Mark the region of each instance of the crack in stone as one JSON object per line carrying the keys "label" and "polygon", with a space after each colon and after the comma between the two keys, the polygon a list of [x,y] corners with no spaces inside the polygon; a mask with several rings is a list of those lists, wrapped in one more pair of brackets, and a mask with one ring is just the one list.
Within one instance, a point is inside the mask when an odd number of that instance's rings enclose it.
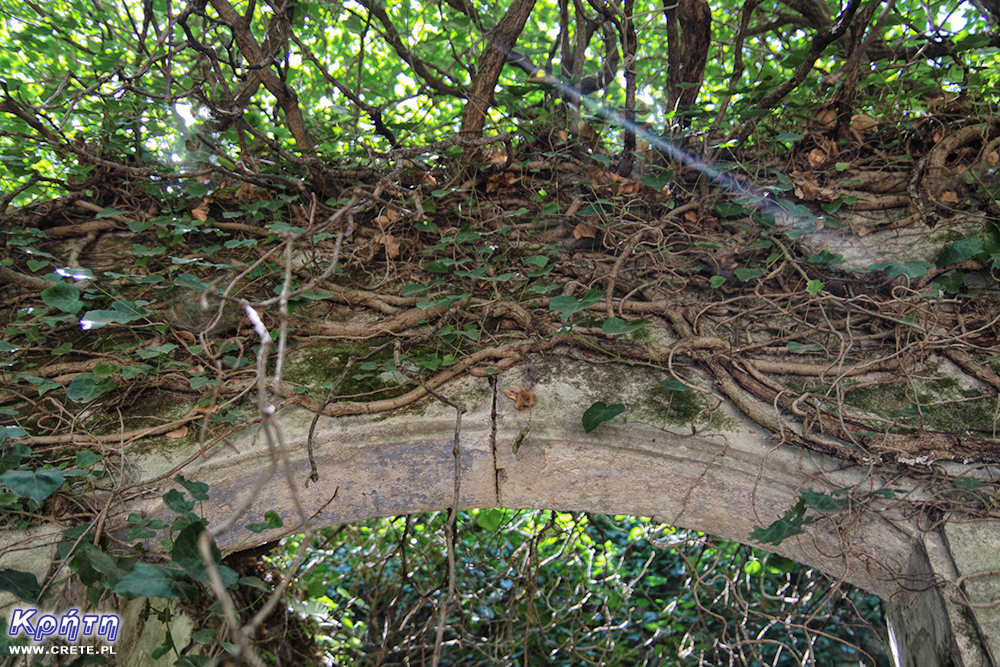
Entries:
{"label": "crack in stone", "polygon": [[491,419],[490,437],[490,441],[495,477],[495,501],[498,505],[500,501],[500,476],[501,470],[497,464],[497,414],[498,388],[497,379],[494,375],[488,378],[492,392]]}

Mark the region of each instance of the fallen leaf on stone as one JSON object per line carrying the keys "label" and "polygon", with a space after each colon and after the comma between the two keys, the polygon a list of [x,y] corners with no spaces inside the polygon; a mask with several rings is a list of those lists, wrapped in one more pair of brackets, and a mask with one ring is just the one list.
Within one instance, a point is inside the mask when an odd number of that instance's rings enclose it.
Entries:
{"label": "fallen leaf on stone", "polygon": [[960,202],[960,199],[955,191],[944,191],[940,197],[940,201],[947,203],[954,203],[956,204]]}
{"label": "fallen leaf on stone", "polygon": [[502,390],[504,394],[515,402],[515,409],[522,410],[535,404],[535,394],[518,385],[514,385],[509,388]]}
{"label": "fallen leaf on stone", "polygon": [[169,432],[165,434],[166,437],[172,439],[180,439],[186,436],[189,430],[187,426],[184,426],[180,428]]}

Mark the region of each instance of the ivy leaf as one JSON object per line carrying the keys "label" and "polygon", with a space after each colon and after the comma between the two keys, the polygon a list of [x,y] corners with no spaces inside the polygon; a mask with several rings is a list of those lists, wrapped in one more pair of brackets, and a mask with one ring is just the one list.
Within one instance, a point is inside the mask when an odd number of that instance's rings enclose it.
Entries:
{"label": "ivy leaf", "polygon": [[75,463],[77,467],[84,468],[90,467],[102,460],[103,456],[96,453],[90,450],[82,450],[75,453]]}
{"label": "ivy leaf", "polygon": [[91,586],[97,583],[105,584],[109,588],[118,582],[126,574],[118,565],[115,559],[92,544],[85,542],[79,546],[70,563],[71,568],[81,579],[85,586]]}
{"label": "ivy leaf", "polygon": [[268,229],[269,232],[275,234],[301,234],[305,232],[305,229],[295,226],[283,221],[277,221],[272,223]]}
{"label": "ivy leaf", "polygon": [[420,283],[408,284],[402,287],[401,294],[403,297],[412,296],[424,293],[427,289],[428,286]]}
{"label": "ivy leaf", "polygon": [[467,243],[478,239],[483,235],[479,232],[474,230],[471,225],[467,224],[461,228],[455,238],[456,243]]}
{"label": "ivy leaf", "polygon": [[194,501],[185,500],[184,494],[176,489],[171,489],[162,496],[165,505],[174,512],[181,515],[187,514],[193,509],[195,505]]}
{"label": "ivy leaf", "polygon": [[120,369],[116,366],[105,362],[100,362],[94,367],[93,372],[95,376],[100,378],[113,376]]}
{"label": "ivy leaf", "polygon": [[620,318],[614,317],[605,321],[602,326],[602,332],[608,335],[618,335],[631,333],[643,328],[648,322],[645,320],[639,320],[632,322],[627,322]]}
{"label": "ivy leaf", "polygon": [[149,257],[162,255],[166,253],[166,247],[161,247],[149,248],[141,244],[134,244],[131,253],[141,257]]}
{"label": "ivy leaf", "polygon": [[217,631],[214,629],[208,628],[210,629],[199,630],[191,634],[191,639],[197,643],[202,644],[213,644]]}
{"label": "ivy leaf", "polygon": [[60,384],[50,380],[33,376],[18,373],[14,373],[12,377],[18,381],[25,380],[34,386],[38,392],[40,396],[51,390],[61,388]]}
{"label": "ivy leaf", "polygon": [[210,285],[200,280],[197,276],[190,274],[181,274],[176,277],[172,283],[176,286],[185,288],[200,292],[208,291]]}
{"label": "ivy leaf", "polygon": [[171,343],[149,346],[145,348],[137,350],[136,353],[141,359],[151,359],[159,356],[168,354],[179,347],[178,345]]}
{"label": "ivy leaf", "polygon": [[432,301],[427,300],[421,301],[416,304],[417,307],[424,310],[434,307],[447,307],[454,303],[470,296],[470,293],[465,292],[454,294],[449,294]]}
{"label": "ivy leaf", "polygon": [[6,569],[0,569],[0,591],[11,593],[19,599],[25,602],[36,603],[41,592],[41,586],[37,580],[37,576],[33,573],[4,568]]}
{"label": "ivy leaf", "polygon": [[9,470],[0,475],[0,482],[13,492],[20,496],[29,498],[40,504],[60,487],[65,480],[63,473],[51,468],[46,468],[34,471],[21,469]]}
{"label": "ivy leaf", "polygon": [[252,532],[257,533],[263,532],[265,530],[274,529],[283,527],[283,521],[276,511],[272,510],[268,510],[265,514],[263,523],[255,523],[247,524],[246,528]]}
{"label": "ivy leaf", "polygon": [[59,282],[48,288],[42,290],[40,296],[45,304],[66,313],[75,314],[85,305],[79,300],[80,292],[75,286],[63,282]]}
{"label": "ivy leaf", "polygon": [[113,589],[114,593],[127,599],[135,597],[149,597],[174,598],[179,596],[179,584],[184,575],[182,570],[141,562],[136,562],[132,570],[117,583]]}
{"label": "ivy leaf", "polygon": [[79,403],[85,403],[93,400],[108,392],[112,391],[118,387],[118,383],[111,377],[99,377],[90,371],[78,374],[66,389],[67,397],[72,401]]}
{"label": "ivy leaf", "polygon": [[625,405],[616,403],[609,405],[601,401],[597,401],[583,413],[582,422],[586,433],[590,433],[596,429],[599,425],[612,419],[625,411]]}
{"label": "ivy leaf", "polygon": [[20,438],[27,435],[27,431],[21,427],[13,426],[0,426],[0,443],[9,438]]}
{"label": "ivy leaf", "polygon": [[134,379],[135,377],[139,377],[149,372],[153,367],[147,364],[137,364],[133,365],[127,366],[121,368],[124,380]]}
{"label": "ivy leaf", "polygon": [[672,391],[678,391],[685,392],[690,390],[690,387],[681,382],[671,379],[660,381],[660,386]]}
{"label": "ivy leaf", "polygon": [[805,136],[796,132],[787,132],[777,135],[775,138],[776,141],[783,142],[792,142],[797,141]]}
{"label": "ivy leaf", "polygon": [[742,282],[747,282],[763,275],[763,273],[760,269],[754,268],[739,268],[734,271],[735,276]]}
{"label": "ivy leaf", "polygon": [[839,253],[832,253],[825,249],[817,254],[812,254],[807,257],[807,262],[824,266],[830,266],[842,263],[844,262],[844,257]]}
{"label": "ivy leaf", "polygon": [[122,211],[112,208],[106,208],[96,213],[95,219],[101,219],[116,216],[125,216],[130,215],[126,212]]}
{"label": "ivy leaf", "polygon": [[895,276],[904,275],[911,280],[916,280],[924,276],[933,265],[927,262],[921,261],[908,261],[901,264],[887,261],[873,263],[868,267],[867,271],[882,271],[891,276]]}
{"label": "ivy leaf", "polygon": [[800,498],[805,501],[809,508],[825,514],[829,514],[837,512],[848,506],[851,502],[849,498],[839,498],[820,492],[816,492],[810,489],[801,493]]}
{"label": "ivy leaf", "polygon": [[804,526],[812,522],[812,518],[808,518],[804,516],[806,509],[806,501],[801,497],[795,506],[786,512],[784,516],[766,528],[755,527],[750,535],[750,539],[763,544],[770,544],[777,546],[787,538],[804,533]]}
{"label": "ivy leaf", "polygon": [[[206,528],[204,520],[200,520],[191,523],[180,532],[175,540],[170,552],[172,562],[179,566],[196,581],[209,582],[209,573],[202,556],[199,543],[202,535]],[[234,587],[239,575],[227,567],[219,566],[218,570],[226,587]],[[221,560],[222,555],[220,550],[213,540],[210,551],[213,563],[217,565]]]}
{"label": "ivy leaf", "polygon": [[550,301],[550,309],[560,313],[561,319],[565,322],[575,313],[583,311],[599,302],[603,297],[603,291],[598,289],[591,289],[580,299],[570,296],[561,296],[553,297]]}
{"label": "ivy leaf", "polygon": [[941,277],[935,283],[946,292],[953,295],[959,293],[965,284],[966,278],[965,274],[960,272],[955,272]]}
{"label": "ivy leaf", "polygon": [[942,267],[972,259],[984,253],[982,242],[979,236],[973,236],[954,243],[945,248],[937,259],[936,266]]}
{"label": "ivy leaf", "polygon": [[191,496],[194,501],[204,501],[209,499],[208,491],[210,486],[205,483],[186,479],[185,477],[178,475],[172,479],[185,488],[185,489]]}
{"label": "ivy leaf", "polygon": [[127,323],[147,317],[148,312],[129,301],[124,300],[114,302],[112,309],[87,311],[81,321],[85,323],[85,328],[94,329],[113,323]]}

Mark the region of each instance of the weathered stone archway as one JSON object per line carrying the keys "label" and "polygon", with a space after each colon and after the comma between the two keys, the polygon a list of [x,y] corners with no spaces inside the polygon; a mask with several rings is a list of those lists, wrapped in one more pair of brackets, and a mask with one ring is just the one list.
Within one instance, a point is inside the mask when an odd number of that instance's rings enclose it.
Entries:
{"label": "weathered stone archway", "polygon": [[[668,523],[745,542],[754,527],[768,525],[793,505],[802,489],[830,490],[847,487],[877,490],[885,485],[918,501],[924,492],[917,484],[780,444],[724,404],[699,433],[692,436],[690,427],[670,422],[665,393],[656,391],[662,372],[610,364],[593,365],[559,353],[536,358],[495,378],[468,378],[449,385],[444,393],[467,410],[460,424],[460,507],[548,508],[653,516]],[[376,517],[444,509],[453,503],[455,409],[429,396],[411,408],[387,415],[319,418],[313,435],[319,481],[305,486],[310,471],[306,443],[315,414],[294,405],[279,412],[277,422],[290,470],[281,462],[273,469],[266,439],[259,429],[247,428],[205,453],[205,459],[184,469],[186,477],[210,484],[210,500],[201,508],[214,526],[223,523],[255,493],[248,512],[217,539],[224,551],[240,550],[302,528],[295,502],[317,527]],[[981,538],[953,528],[946,536],[920,530],[897,503],[882,501],[877,494],[868,506],[810,524],[804,533],[770,549],[873,592],[887,601],[901,665],[988,665],[996,635],[988,609],[967,610],[953,600],[962,576],[982,571],[963,554],[981,550]],[[595,400],[623,402],[628,412],[586,434],[579,416]],[[144,457],[144,477],[152,478],[186,459],[197,449],[161,449]],[[279,511],[286,528],[257,535],[242,526],[262,521],[267,510]],[[532,390],[537,401],[522,411],[500,390],[516,384]],[[986,580],[973,577],[963,587],[970,599],[991,594]],[[170,515],[158,500],[145,506],[146,516]],[[971,583],[988,587],[977,592],[967,589]]]}

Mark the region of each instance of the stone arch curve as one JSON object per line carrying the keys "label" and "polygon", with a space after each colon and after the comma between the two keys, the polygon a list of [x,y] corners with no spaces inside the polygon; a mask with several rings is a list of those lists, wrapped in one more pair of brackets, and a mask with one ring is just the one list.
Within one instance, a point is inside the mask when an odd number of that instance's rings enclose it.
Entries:
{"label": "stone arch curve", "polygon": [[[657,391],[663,371],[610,364],[595,365],[564,355],[537,357],[499,376],[461,379],[441,391],[466,409],[460,425],[460,508],[531,508],[647,516],[675,525],[747,543],[754,527],[768,525],[796,503],[799,493],[808,488],[824,491],[855,486],[873,490],[889,487],[915,495],[921,491],[869,470],[781,444],[726,404],[706,400],[702,405],[715,410],[694,421],[699,428],[671,421],[673,393]],[[249,502],[246,513],[217,540],[224,552],[244,549],[302,529],[297,502],[313,526],[321,527],[378,517],[447,509],[454,499],[456,410],[430,396],[412,407],[391,414],[322,417],[315,421],[314,446],[319,481],[305,485],[311,471],[306,444],[315,413],[297,406],[286,407],[277,414],[278,450],[273,456],[260,427],[244,429],[203,454],[198,462],[183,469],[186,477],[209,484],[209,501],[201,508],[213,526],[227,521]],[[982,657],[985,650],[974,623],[958,634],[955,627],[967,616],[947,601],[934,583],[957,578],[944,545],[935,533],[926,533],[889,504],[875,501],[870,506],[809,524],[804,534],[766,548],[859,586],[887,600],[902,665],[945,665],[944,657],[962,652]],[[582,412],[597,400],[623,403],[627,411],[588,434],[581,423]],[[190,456],[188,451],[149,453],[142,462],[144,478],[153,478]],[[280,513],[285,528],[255,535],[244,525],[263,521],[268,509]],[[519,410],[501,389],[520,386],[536,395],[534,404]],[[169,515],[158,499],[146,504],[146,516]],[[163,492],[173,484],[165,477]]]}

